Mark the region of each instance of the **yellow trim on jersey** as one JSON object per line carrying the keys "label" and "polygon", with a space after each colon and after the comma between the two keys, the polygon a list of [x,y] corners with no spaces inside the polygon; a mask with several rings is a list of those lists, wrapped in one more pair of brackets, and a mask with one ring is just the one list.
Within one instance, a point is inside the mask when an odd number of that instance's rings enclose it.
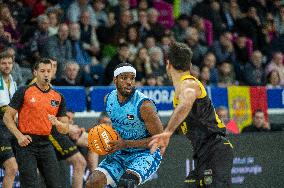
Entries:
{"label": "yellow trim on jersey", "polygon": [[215,109],[214,108],[215,118],[216,119],[218,128],[225,128],[225,126],[221,120],[219,118],[216,112],[215,113]]}
{"label": "yellow trim on jersey", "polygon": [[189,74],[187,74],[183,75],[180,79],[180,81],[183,81],[187,79],[192,79],[196,81],[199,86],[201,90],[201,95],[198,97],[196,98],[200,99],[206,97],[207,93],[206,90],[200,81],[196,78]]}
{"label": "yellow trim on jersey", "polygon": [[183,122],[181,126],[182,133],[185,135],[186,133],[187,135],[188,130],[187,123],[185,122]]}
{"label": "yellow trim on jersey", "polygon": [[[201,96],[198,97],[198,99],[200,99],[206,97],[207,93],[206,90],[202,84],[198,79],[194,77],[189,74],[187,74],[183,75],[180,79],[180,82],[187,79],[192,79],[196,81],[199,86],[201,90]],[[176,107],[178,105],[179,101],[174,93],[173,102],[173,106]]]}

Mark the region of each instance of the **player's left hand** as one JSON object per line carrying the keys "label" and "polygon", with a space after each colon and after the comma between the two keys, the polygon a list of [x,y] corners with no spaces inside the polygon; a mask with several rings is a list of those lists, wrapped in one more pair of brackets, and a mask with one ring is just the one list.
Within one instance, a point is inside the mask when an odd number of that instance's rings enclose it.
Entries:
{"label": "player's left hand", "polygon": [[110,141],[109,143],[110,147],[109,149],[109,153],[112,153],[118,150],[124,149],[126,147],[126,143],[125,140],[124,140],[120,138],[119,139],[119,140],[114,141]]}

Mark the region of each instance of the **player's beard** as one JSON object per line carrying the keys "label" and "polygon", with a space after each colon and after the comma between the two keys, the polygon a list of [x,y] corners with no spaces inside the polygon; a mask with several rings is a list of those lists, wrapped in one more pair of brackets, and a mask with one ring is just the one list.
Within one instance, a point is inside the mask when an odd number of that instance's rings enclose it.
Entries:
{"label": "player's beard", "polygon": [[121,86],[122,85],[117,84],[117,89],[120,94],[124,97],[126,98],[130,96],[135,88],[135,86],[131,86],[131,91],[129,92],[125,90],[127,89]]}

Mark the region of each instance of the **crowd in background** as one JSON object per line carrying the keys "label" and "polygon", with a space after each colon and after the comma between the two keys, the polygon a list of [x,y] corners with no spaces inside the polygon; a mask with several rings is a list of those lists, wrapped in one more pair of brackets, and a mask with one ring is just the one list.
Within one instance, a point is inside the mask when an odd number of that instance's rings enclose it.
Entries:
{"label": "crowd in background", "polygon": [[[13,75],[19,85],[25,85],[32,77],[31,67],[35,61],[41,57],[47,57],[57,61],[57,74],[53,81],[53,85],[66,86],[85,86],[108,85],[112,84],[113,69],[120,63],[125,62],[133,64],[137,70],[137,86],[146,86],[169,85],[170,83],[166,73],[165,62],[169,45],[172,40],[186,43],[193,50],[192,68],[191,73],[200,80],[206,86],[219,86],[223,87],[231,85],[267,86],[271,88],[276,88],[284,85],[284,60],[283,56],[284,48],[284,1],[278,0],[180,0],[179,14],[172,25],[167,25],[161,19],[159,11],[155,7],[155,1],[141,0],[49,0],[1,0],[0,9],[0,51],[5,50],[13,55],[16,63],[14,67]],[[163,0],[170,4],[174,3],[169,0]]]}

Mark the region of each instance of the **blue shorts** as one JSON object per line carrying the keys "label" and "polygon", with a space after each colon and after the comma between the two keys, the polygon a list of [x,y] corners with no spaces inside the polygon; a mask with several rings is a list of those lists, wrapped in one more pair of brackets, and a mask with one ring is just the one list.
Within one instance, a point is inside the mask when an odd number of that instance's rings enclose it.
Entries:
{"label": "blue shorts", "polygon": [[151,175],[157,171],[161,162],[162,158],[159,151],[157,151],[153,154],[151,154],[149,149],[145,150],[137,149],[133,151],[128,151],[122,150],[115,153],[109,155],[101,162],[96,170],[103,172],[107,178],[107,184],[112,187],[116,187],[121,177],[126,171],[130,171],[139,176],[139,184],[143,183],[149,179]]}

